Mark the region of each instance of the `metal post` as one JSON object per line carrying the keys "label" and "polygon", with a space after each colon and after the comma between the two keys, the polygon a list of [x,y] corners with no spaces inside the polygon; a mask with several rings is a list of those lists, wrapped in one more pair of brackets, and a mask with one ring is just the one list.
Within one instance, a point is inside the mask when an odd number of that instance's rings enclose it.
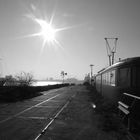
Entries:
{"label": "metal post", "polygon": [[109,59],[109,66],[111,66],[111,55],[108,55]]}
{"label": "metal post", "polygon": [[92,86],[92,79],[93,71],[92,73],[93,69],[93,66],[95,65],[91,64],[90,63],[91,71],[91,78],[90,81]]}
{"label": "metal post", "polygon": [[64,83],[64,79],[65,75],[66,75],[68,74],[63,71],[61,71],[61,75],[63,80],[63,85]]}
{"label": "metal post", "polygon": [[114,63],[114,56],[115,52],[112,52],[112,66]]}

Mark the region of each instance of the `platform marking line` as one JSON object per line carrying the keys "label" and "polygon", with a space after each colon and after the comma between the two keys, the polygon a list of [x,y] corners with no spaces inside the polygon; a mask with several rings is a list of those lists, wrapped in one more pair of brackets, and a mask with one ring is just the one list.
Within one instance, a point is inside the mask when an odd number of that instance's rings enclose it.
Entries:
{"label": "platform marking line", "polygon": [[9,120],[22,114],[27,111],[32,109],[33,108],[38,106],[42,104],[55,98],[61,94],[58,94],[44,101],[37,104],[26,109],[16,114],[5,119],[1,121],[0,120],[0,124],[5,122]]}
{"label": "platform marking line", "polygon": [[47,93],[43,93],[47,91],[44,91],[42,92],[44,96],[45,95],[49,94],[53,92],[54,93],[62,89],[56,89],[49,91]]}
{"label": "platform marking line", "polygon": [[[39,135],[33,140],[39,140],[39,139],[46,131],[49,127],[59,115],[64,109],[65,108],[67,107],[70,102],[70,100],[68,100],[64,105],[56,114],[46,126],[41,132],[42,133],[37,134]],[[76,98],[74,97],[78,94],[77,93],[73,95],[72,98]]]}
{"label": "platform marking line", "polygon": [[47,120],[49,118],[47,117],[26,117],[20,116],[17,118],[26,119],[27,120],[28,119],[41,120]]}
{"label": "platform marking line", "polygon": [[38,140],[42,135],[42,134],[46,133],[45,132],[48,128],[58,116],[64,109],[65,108],[66,108],[70,101],[67,101],[65,105],[60,109],[54,117],[46,126],[41,132],[42,133],[38,133],[40,134],[33,140]]}

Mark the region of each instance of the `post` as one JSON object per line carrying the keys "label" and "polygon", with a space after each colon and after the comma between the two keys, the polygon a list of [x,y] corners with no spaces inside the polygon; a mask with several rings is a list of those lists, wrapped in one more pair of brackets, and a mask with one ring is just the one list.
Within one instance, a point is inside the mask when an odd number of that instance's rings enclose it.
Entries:
{"label": "post", "polygon": [[61,75],[63,80],[63,85],[64,83],[64,79],[65,75],[66,75],[68,74],[63,71],[61,71]]}
{"label": "post", "polygon": [[109,59],[109,66],[111,66],[111,55],[108,55]]}
{"label": "post", "polygon": [[112,52],[112,66],[114,63],[114,56],[115,52]]}

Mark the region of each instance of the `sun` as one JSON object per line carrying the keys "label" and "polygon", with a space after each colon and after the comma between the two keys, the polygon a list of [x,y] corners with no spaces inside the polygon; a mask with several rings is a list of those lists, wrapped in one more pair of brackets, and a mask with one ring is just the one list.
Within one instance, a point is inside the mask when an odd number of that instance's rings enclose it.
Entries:
{"label": "sun", "polygon": [[45,47],[57,48],[55,49],[59,48],[63,49],[63,48],[62,44],[61,44],[59,39],[58,39],[60,35],[60,32],[65,31],[69,29],[73,28],[73,26],[63,27],[59,27],[59,26],[58,24],[55,28],[56,23],[54,23],[55,15],[56,17],[55,12],[56,14],[55,10],[56,10],[55,8],[49,18],[46,16],[32,4],[31,7],[32,9],[30,13],[23,15],[27,18],[33,21],[33,22],[39,27],[35,29],[39,30],[35,33],[29,34],[22,37],[20,38],[24,38],[37,37],[41,38],[42,41],[41,52],[43,51]]}
{"label": "sun", "polygon": [[44,41],[44,43],[49,42],[53,43],[54,41],[55,43],[56,38],[55,40],[57,30],[49,23],[49,25],[45,20],[39,19],[35,19],[36,23],[38,23],[40,26],[40,32],[37,34],[42,37]]}
{"label": "sun", "polygon": [[45,46],[54,48],[58,49],[56,48],[62,48],[62,46],[58,40],[57,39],[58,33],[62,31],[66,30],[71,27],[55,28],[53,22],[53,18],[54,16],[52,15],[50,20],[48,21],[44,19],[48,19],[45,17],[46,18],[39,17],[41,18],[37,18],[35,15],[31,14],[28,14],[30,15],[25,15],[25,16],[33,21],[39,28],[38,27],[38,32],[31,34],[27,34],[29,35],[24,36],[24,38],[35,37],[40,37],[42,40],[41,53],[45,47]]}

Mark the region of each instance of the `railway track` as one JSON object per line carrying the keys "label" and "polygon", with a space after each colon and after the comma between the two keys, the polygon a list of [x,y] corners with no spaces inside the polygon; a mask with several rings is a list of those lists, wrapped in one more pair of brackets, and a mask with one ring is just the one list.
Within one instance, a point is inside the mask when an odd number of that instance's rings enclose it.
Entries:
{"label": "railway track", "polygon": [[[67,134],[63,137],[71,136],[72,139],[77,138],[77,134],[81,134],[78,137],[85,140],[83,133],[83,128],[87,128],[90,126],[92,131],[95,132],[95,137],[97,133],[100,133],[97,138],[102,138],[102,134],[100,130],[96,129],[96,123],[97,115],[92,117],[96,120],[89,121],[87,120],[90,120],[90,114],[88,111],[92,108],[88,108],[88,104],[87,102],[89,101],[85,93],[84,93],[82,89],[81,91],[69,88],[70,89],[65,90],[61,90],[49,92],[44,92],[44,96],[41,96],[33,99],[26,104],[26,108],[14,114],[0,121],[0,139],[15,140],[23,139],[28,140],[41,140],[53,137],[53,138],[57,139],[58,137],[63,135],[66,130],[69,130],[69,126],[75,128],[76,125],[76,131],[67,131]],[[125,139],[126,140],[137,140],[134,135],[129,132],[128,131],[127,135],[123,135]],[[90,135],[87,136],[94,135],[94,133],[90,134],[90,131],[84,129],[85,133]],[[83,120],[82,122],[90,123],[88,124],[81,124],[81,120]],[[91,121],[95,121],[95,124],[91,125]],[[79,114],[81,118],[80,120],[76,119],[79,118]],[[86,115],[81,114],[84,111]],[[82,90],[83,94],[80,94]],[[67,118],[69,114],[70,118]],[[82,129],[81,125],[84,125]],[[33,106],[33,101],[35,101]],[[81,112],[82,108],[84,110]],[[88,118],[85,117],[89,116]],[[76,111],[79,110],[79,112]],[[87,100],[86,102],[84,101]],[[116,139],[115,137],[114,140]]]}
{"label": "railway track", "polygon": [[[43,100],[39,100],[33,99],[33,101],[35,101],[40,102],[27,108],[17,113],[6,118],[2,120],[0,120],[0,124],[1,124],[9,120],[22,114],[25,112],[30,110],[41,105],[42,104],[51,100],[57,97],[58,96],[60,96],[60,94],[56,94],[58,95],[52,96],[50,98],[46,98],[48,99],[41,101]],[[57,93],[55,92],[62,90],[60,89],[56,89],[46,92],[45,91],[43,95],[45,95],[45,96],[50,94],[53,93]],[[6,104],[1,105],[1,107],[5,107],[9,105],[8,103]]]}
{"label": "railway track", "polygon": [[34,108],[35,107],[39,106],[40,105],[53,99],[60,95],[61,94],[58,94],[46,100],[39,103],[28,108],[16,114],[5,119],[0,121],[0,124],[5,122],[11,119],[13,119],[13,118],[18,116],[24,113],[25,112],[30,110]]}
{"label": "railway track", "polygon": [[57,112],[53,118],[52,117],[50,121],[43,129],[37,136],[34,140],[39,140],[40,137],[43,136],[43,135],[47,130],[49,127],[54,121],[58,116],[64,109],[65,108],[66,108],[70,101],[68,100],[61,109]]}
{"label": "railway track", "polygon": [[51,118],[51,120],[49,122],[41,131],[36,137],[34,140],[38,140],[42,137],[49,127],[55,120],[59,115],[68,105],[72,99],[73,98],[75,97],[77,93],[75,94],[72,96],[71,95],[71,99],[70,97],[67,102],[56,112],[53,118]]}
{"label": "railway track", "polygon": [[[44,95],[33,99],[31,100],[32,104],[33,104],[33,100],[36,104],[32,105],[30,104],[30,100],[26,105],[26,101],[25,104],[23,104],[27,107],[16,113],[12,115],[5,115],[5,118],[0,120],[0,139],[2,139],[6,137],[6,139],[11,139],[11,135],[12,136],[14,140],[20,135],[21,136],[17,139],[26,139],[39,140],[40,137],[46,132],[49,127],[62,111],[66,108],[70,101],[76,95],[76,91],[71,94],[65,94],[65,89],[59,89],[57,90],[50,91],[48,92],[44,92]],[[18,131],[17,135],[12,135],[17,131]],[[9,108],[10,105],[7,105],[4,107]],[[0,117],[4,114],[0,113]],[[21,103],[14,103],[18,105]],[[14,104],[12,107],[14,111]],[[6,112],[9,112],[9,110],[6,110]],[[12,133],[10,129],[10,128],[12,128]],[[30,124],[31,123],[32,124],[33,123],[32,127]],[[28,132],[27,130],[29,129],[30,131]],[[19,130],[23,130],[24,131],[19,131]],[[1,108],[3,107],[5,106],[1,106]]]}

